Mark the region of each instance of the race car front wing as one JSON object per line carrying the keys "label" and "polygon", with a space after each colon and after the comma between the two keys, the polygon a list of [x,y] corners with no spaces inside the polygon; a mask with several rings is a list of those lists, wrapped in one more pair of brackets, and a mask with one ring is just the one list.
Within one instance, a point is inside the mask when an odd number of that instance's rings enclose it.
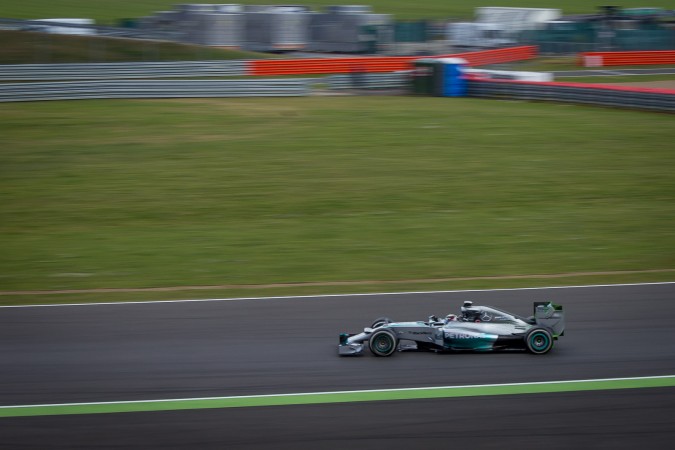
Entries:
{"label": "race car front wing", "polygon": [[364,332],[354,335],[355,334],[342,333],[339,335],[339,339],[338,354],[342,356],[345,355],[357,355],[362,353],[364,349],[364,344],[363,342],[367,340],[370,333],[365,329]]}

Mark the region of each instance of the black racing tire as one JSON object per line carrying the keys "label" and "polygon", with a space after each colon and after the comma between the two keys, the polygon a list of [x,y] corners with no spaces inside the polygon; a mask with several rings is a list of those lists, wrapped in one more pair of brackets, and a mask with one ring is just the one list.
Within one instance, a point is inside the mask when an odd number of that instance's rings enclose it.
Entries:
{"label": "black racing tire", "polygon": [[390,318],[386,317],[379,317],[372,322],[371,328],[377,328],[382,326],[383,325],[388,324],[393,322]]}
{"label": "black racing tire", "polygon": [[534,328],[527,333],[525,340],[528,351],[538,355],[548,353],[553,348],[554,340],[551,332],[544,328]]}
{"label": "black racing tire", "polygon": [[369,339],[369,348],[374,355],[383,357],[392,355],[396,351],[398,344],[398,340],[392,332],[388,330],[380,330],[373,332]]}

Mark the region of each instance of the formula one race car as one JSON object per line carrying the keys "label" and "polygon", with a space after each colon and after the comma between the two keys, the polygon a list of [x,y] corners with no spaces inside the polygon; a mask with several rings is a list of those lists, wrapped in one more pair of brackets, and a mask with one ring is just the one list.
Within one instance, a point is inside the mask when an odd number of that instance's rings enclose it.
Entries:
{"label": "formula one race car", "polygon": [[398,350],[460,351],[464,350],[479,351],[507,350],[514,349],[526,350],[534,354],[545,354],[551,350],[555,340],[564,335],[565,322],[563,307],[549,302],[534,302],[534,315],[526,318],[489,306],[473,306],[472,302],[468,301],[462,306],[460,315],[449,314],[443,321],[431,315],[427,321],[407,322],[395,322],[385,317],[377,319],[360,334],[341,333],[338,350],[339,355],[354,355],[361,354],[366,344],[375,356],[389,356]]}

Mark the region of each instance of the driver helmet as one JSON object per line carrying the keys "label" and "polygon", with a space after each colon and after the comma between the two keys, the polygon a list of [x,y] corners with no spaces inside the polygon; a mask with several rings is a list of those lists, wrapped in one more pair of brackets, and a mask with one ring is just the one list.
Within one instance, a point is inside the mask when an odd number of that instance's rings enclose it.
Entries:
{"label": "driver helmet", "polygon": [[446,322],[457,321],[457,316],[454,314],[448,314],[445,319],[446,319]]}

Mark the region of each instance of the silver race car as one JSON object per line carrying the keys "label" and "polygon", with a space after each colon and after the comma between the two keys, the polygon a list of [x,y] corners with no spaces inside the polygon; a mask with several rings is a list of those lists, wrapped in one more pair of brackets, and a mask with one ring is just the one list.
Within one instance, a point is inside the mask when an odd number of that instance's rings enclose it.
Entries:
{"label": "silver race car", "polygon": [[565,321],[562,306],[547,302],[534,302],[534,315],[526,318],[489,306],[474,306],[472,302],[468,301],[463,304],[460,315],[449,314],[443,320],[431,315],[427,321],[405,322],[395,322],[385,317],[376,319],[371,325],[358,334],[340,333],[338,351],[339,355],[357,355],[362,353],[366,345],[375,356],[391,356],[395,351],[414,350],[443,351],[485,351],[519,349],[528,351],[534,354],[546,354],[553,348],[555,340],[564,335]]}

